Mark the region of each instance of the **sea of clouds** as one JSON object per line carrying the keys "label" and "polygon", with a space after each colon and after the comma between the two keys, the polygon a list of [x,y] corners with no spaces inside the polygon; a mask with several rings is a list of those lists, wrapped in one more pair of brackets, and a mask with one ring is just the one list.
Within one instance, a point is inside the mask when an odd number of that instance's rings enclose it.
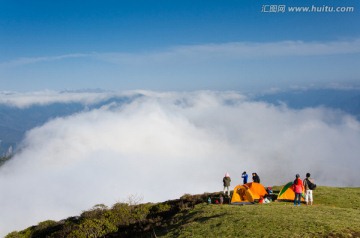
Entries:
{"label": "sea of clouds", "polygon": [[[306,172],[310,172],[318,185],[339,186],[360,186],[360,179],[358,175],[360,147],[360,123],[352,116],[325,108],[310,108],[299,110],[289,109],[286,105],[276,106],[263,102],[255,102],[236,92],[219,92],[209,91],[187,92],[142,92],[140,97],[135,97],[130,101],[125,103],[113,102],[96,109],[83,111],[69,116],[52,119],[43,125],[28,131],[20,148],[13,159],[0,168],[0,237],[14,230],[20,230],[47,219],[58,220],[77,215],[99,203],[110,205],[120,201],[125,201],[131,194],[142,198],[142,202],[156,202],[177,198],[186,193],[195,194],[222,190],[222,179],[226,171],[230,173],[232,179],[231,188],[242,182],[241,175],[242,171],[257,172],[260,176],[262,184],[266,186],[281,185],[293,180],[298,172],[303,178]],[[60,95],[47,91],[48,102],[54,102],[56,98],[63,100],[68,97],[70,101],[80,100],[88,103],[95,98],[97,101],[111,98],[106,93],[84,94],[69,93]],[[41,103],[47,103],[43,95],[27,95],[27,101],[21,95],[9,94],[8,98],[2,94],[2,101],[22,108],[28,102],[37,103],[36,98],[40,98]]]}

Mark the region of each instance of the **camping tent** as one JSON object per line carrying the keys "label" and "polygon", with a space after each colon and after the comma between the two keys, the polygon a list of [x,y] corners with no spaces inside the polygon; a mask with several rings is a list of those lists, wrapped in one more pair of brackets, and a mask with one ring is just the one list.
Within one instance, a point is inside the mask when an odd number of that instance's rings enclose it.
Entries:
{"label": "camping tent", "polygon": [[240,185],[237,185],[234,189],[233,195],[231,200],[231,204],[243,204],[250,203],[254,202],[255,199],[260,199],[261,196],[265,196],[267,193],[264,187],[264,186],[259,183],[251,182],[253,183],[248,183]]}
{"label": "camping tent", "polygon": [[[294,200],[295,198],[295,193],[292,187],[293,183],[294,182],[290,182],[283,186],[283,187],[280,191],[278,195],[277,200]],[[301,198],[301,201],[304,201],[303,195]]]}

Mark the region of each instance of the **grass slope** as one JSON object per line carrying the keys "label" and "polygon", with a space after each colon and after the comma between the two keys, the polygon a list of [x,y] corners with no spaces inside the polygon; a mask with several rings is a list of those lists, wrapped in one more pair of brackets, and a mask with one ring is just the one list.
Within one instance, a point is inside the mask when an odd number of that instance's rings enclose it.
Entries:
{"label": "grass slope", "polygon": [[313,206],[307,206],[303,204],[299,207],[294,207],[292,202],[275,202],[268,204],[261,204],[245,206],[210,205],[204,204],[196,205],[194,209],[185,213],[176,214],[178,222],[169,229],[159,235],[159,237],[360,237],[360,188],[347,188],[319,187],[314,192],[314,196],[315,202]]}
{"label": "grass slope", "polygon": [[[196,195],[185,195],[179,199],[156,204],[142,204],[134,206],[127,206],[123,204],[116,204],[110,209],[101,206],[85,212],[78,217],[56,222],[41,223],[43,228],[39,228],[40,224],[29,228],[23,231],[10,233],[6,238],[23,237],[113,237],[360,237],[360,204],[358,200],[360,196],[360,188],[345,188],[323,187],[319,186],[314,192],[314,205],[294,207],[292,202],[273,202],[269,204],[259,204],[242,206],[230,205],[206,204],[207,199],[210,195],[214,199],[218,197],[219,193]],[[99,227],[95,234],[95,227]]]}
{"label": "grass slope", "polygon": [[307,206],[296,207],[288,203],[273,203],[271,204],[262,205],[242,206],[198,205],[191,211],[187,214],[178,215],[179,222],[174,225],[173,228],[160,235],[164,237],[327,237],[331,236],[336,237],[360,237],[360,211],[357,209],[322,206],[305,207]]}

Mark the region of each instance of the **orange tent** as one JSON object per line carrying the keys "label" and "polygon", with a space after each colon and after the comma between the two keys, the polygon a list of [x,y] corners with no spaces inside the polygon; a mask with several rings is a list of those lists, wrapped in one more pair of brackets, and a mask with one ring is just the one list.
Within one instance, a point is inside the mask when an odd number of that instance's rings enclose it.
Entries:
{"label": "orange tent", "polygon": [[265,190],[264,186],[259,183],[251,182],[253,183],[249,183],[241,185],[237,185],[234,189],[233,195],[231,200],[231,204],[241,204],[252,203],[257,199],[259,199],[267,194],[266,190]]}

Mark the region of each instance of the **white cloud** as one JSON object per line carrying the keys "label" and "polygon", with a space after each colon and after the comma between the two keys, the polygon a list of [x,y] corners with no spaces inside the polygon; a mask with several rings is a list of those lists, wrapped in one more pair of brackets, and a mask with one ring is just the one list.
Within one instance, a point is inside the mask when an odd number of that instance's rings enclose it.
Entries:
{"label": "white cloud", "polygon": [[75,102],[80,103],[86,105],[97,103],[103,101],[112,97],[126,97],[130,95],[134,95],[137,91],[117,93],[107,92],[77,92],[65,91],[60,93],[55,91],[47,90],[42,91],[34,92],[27,92],[23,93],[6,91],[0,92],[0,104],[3,104],[20,108],[24,108],[29,107],[33,105],[48,105],[52,103],[68,103]]}
{"label": "white cloud", "polygon": [[232,187],[241,182],[240,176],[243,171],[256,172],[260,175],[262,183],[267,186],[284,184],[293,179],[296,173],[303,175],[310,171],[319,185],[346,186],[360,186],[360,179],[358,175],[360,147],[360,124],[352,117],[321,108],[300,110],[291,110],[284,106],[276,107],[265,103],[249,101],[241,95],[231,92],[203,92],[188,93],[166,93],[144,92],[144,97],[137,98],[125,105],[108,107],[81,113],[65,118],[58,118],[28,132],[21,151],[11,161],[0,168],[0,185],[1,235],[16,229],[21,229],[47,219],[59,219],[78,214],[98,203],[112,204],[132,194],[137,194],[144,197],[144,201],[161,201],[173,198],[177,198],[185,193],[202,193],[222,190],[222,176],[228,171],[232,177]]}
{"label": "white cloud", "polygon": [[120,64],[132,64],[137,65],[147,63],[162,63],[172,61],[181,61],[185,62],[190,60],[192,62],[197,61],[220,60],[253,59],[260,59],[276,57],[293,56],[317,56],[328,55],[351,54],[356,54],[360,53],[360,39],[356,39],[351,41],[310,42],[298,41],[263,42],[236,42],[217,44],[191,45],[189,46],[179,46],[156,52],[130,53],[121,53],[117,52],[109,53],[97,53],[93,55],[96,58],[102,60]]}
{"label": "white cloud", "polygon": [[0,68],[4,68],[20,66],[31,64],[34,64],[44,62],[58,61],[61,60],[79,58],[89,57],[91,55],[87,54],[73,53],[75,54],[70,54],[54,56],[31,57],[23,57],[9,61],[5,62],[0,62]]}

